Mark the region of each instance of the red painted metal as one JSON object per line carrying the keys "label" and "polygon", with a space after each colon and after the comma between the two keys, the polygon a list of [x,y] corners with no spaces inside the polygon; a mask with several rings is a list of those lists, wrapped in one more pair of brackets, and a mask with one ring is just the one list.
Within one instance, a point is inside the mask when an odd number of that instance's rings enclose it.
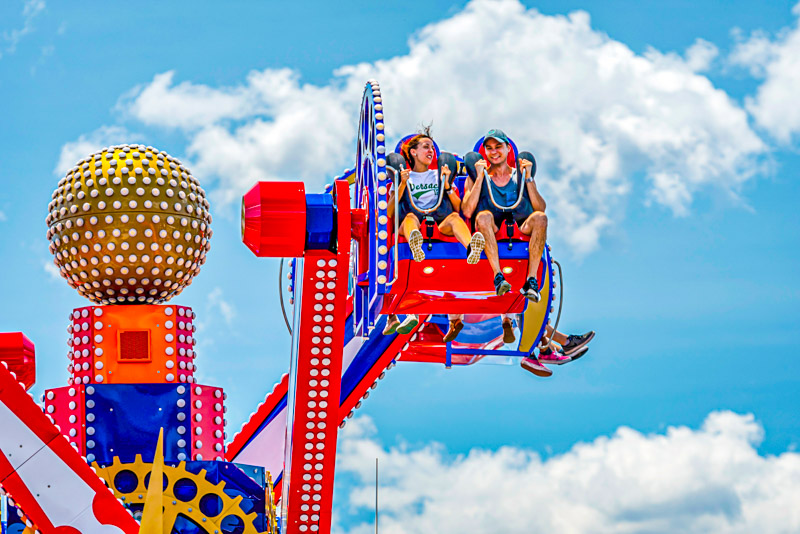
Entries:
{"label": "red painted metal", "polygon": [[81,385],[68,386],[46,390],[44,397],[45,411],[53,420],[62,434],[81,455],[86,455],[86,438],[85,431],[86,427],[85,386]]}
{"label": "red painted metal", "polygon": [[[351,411],[354,410],[373,384],[379,379],[391,362],[397,358],[398,354],[414,345],[417,341],[420,331],[427,326],[426,320],[427,316],[421,315],[419,324],[413,331],[406,335],[398,334],[389,346],[383,353],[370,370],[366,372],[360,381],[347,398],[342,401],[340,411],[340,424]],[[441,341],[441,333],[439,337]]]}
{"label": "red painted metal", "polygon": [[[496,314],[521,312],[524,307],[524,299],[516,290],[501,297],[496,297],[493,286],[493,275],[490,265],[484,260],[475,265],[467,265],[463,258],[442,260],[427,259],[423,262],[415,262],[409,259],[398,261],[397,280],[384,297],[382,313],[446,314],[451,313]],[[501,259],[500,264],[506,278],[514,288],[521,288],[525,281],[529,263],[527,259]],[[513,239],[517,246],[527,246],[530,236],[522,234],[515,228],[513,238],[509,236],[505,224],[496,233],[499,247],[506,247],[505,240]],[[434,224],[431,240],[457,243],[455,237],[443,235]],[[423,221],[421,227],[422,235],[427,236],[427,223]],[[398,242],[405,243],[406,239],[401,236]],[[390,249],[389,256],[393,257],[394,251]],[[540,277],[543,264],[539,264]]]}
{"label": "red painted metal", "polygon": [[[390,291],[384,298],[382,313],[410,313],[433,314],[462,313],[488,314],[519,313],[524,309],[524,298],[515,290],[501,297],[496,297],[493,285],[493,273],[487,261],[482,261],[474,265],[469,265],[462,259],[445,260],[427,259],[421,263],[410,260],[400,260],[398,271],[400,275]],[[528,259],[504,260],[500,262],[502,269],[512,269],[504,275],[514,288],[520,288],[524,284],[528,266]]]}
{"label": "red painted metal", "polygon": [[191,402],[192,406],[191,413],[191,448],[192,458],[196,460],[215,460],[222,461],[224,457],[224,427],[225,409],[224,404],[225,396],[222,388],[196,385],[191,385]]}
{"label": "red painted metal", "polygon": [[339,180],[334,183],[337,211],[337,252],[321,251],[306,251],[304,256],[302,305],[303,313],[298,332],[299,341],[292,427],[292,432],[287,447],[290,447],[289,463],[285,466],[283,487],[287,532],[330,532],[335,462],[339,419],[342,355],[344,343],[345,303],[347,296],[351,226],[349,188],[347,181]]}
{"label": "red painted metal", "polygon": [[258,409],[254,412],[227,446],[226,451],[226,457],[227,461],[233,461],[246,445],[286,395],[288,390],[289,374],[282,375],[281,381],[276,384],[273,389],[259,405]]}
{"label": "red painted metal", "polygon": [[306,231],[306,197],[303,182],[259,182],[244,195],[242,206],[242,241],[257,257],[299,257],[303,255]]}
{"label": "red painted metal", "polygon": [[[194,315],[190,307],[171,305],[117,305],[108,306],[90,306],[73,309],[69,331],[70,385],[97,383],[117,384],[128,383],[161,383],[194,382],[195,345],[193,321]],[[141,338],[146,342],[136,350],[141,354],[125,354],[125,334],[147,334]]]}
{"label": "red painted metal", "polygon": [[9,370],[16,375],[16,380],[23,385],[27,391],[35,384],[36,375],[35,368],[35,346],[22,332],[15,332],[13,333],[0,333],[0,362],[5,362]]}
{"label": "red painted metal", "polygon": [[[83,532],[97,532],[101,525],[114,525],[126,534],[138,534],[139,526],[79,454],[59,432],[55,426],[19,385],[13,374],[0,364],[0,409],[6,422],[5,432],[0,434],[0,484],[22,509],[33,524],[44,534],[63,532],[82,532],[75,525],[89,526]],[[69,494],[70,506],[64,506],[64,496]]]}

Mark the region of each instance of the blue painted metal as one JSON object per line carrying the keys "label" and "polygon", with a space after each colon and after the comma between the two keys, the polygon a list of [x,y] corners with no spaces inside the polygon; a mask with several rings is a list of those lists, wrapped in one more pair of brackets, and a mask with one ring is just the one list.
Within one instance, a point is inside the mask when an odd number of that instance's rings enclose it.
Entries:
{"label": "blue painted metal", "polygon": [[361,380],[375,364],[378,360],[385,352],[396,336],[394,335],[385,336],[381,334],[385,326],[387,318],[386,316],[380,316],[370,337],[363,344],[343,375],[341,387],[340,402],[343,402],[352,392]]}
{"label": "blue painted metal", "polygon": [[[552,265],[552,258],[549,251],[549,247],[545,246],[543,254],[545,261],[545,271],[542,277],[544,279],[550,276],[550,286],[551,290],[547,296],[547,306],[544,320],[534,342],[533,347],[537,347],[543,336],[550,319],[550,309],[552,305],[554,293],[552,289],[555,280]],[[521,314],[522,319],[520,326],[520,331],[524,330],[524,314]]]}
{"label": "blue painted metal", "polygon": [[[379,94],[379,88],[368,82],[362,101],[357,147],[355,193],[355,206],[366,208],[369,222],[368,232],[370,252],[368,266],[359,266],[359,272],[367,272],[366,305],[358,309],[359,316],[355,320],[357,324],[362,322],[361,335],[368,336],[378,320],[379,299],[387,290],[386,283],[389,279],[387,273],[387,268],[379,268],[378,261],[384,261],[390,264],[386,232],[389,222],[385,201],[389,195],[379,193],[382,177],[384,186],[388,186],[385,163],[386,151],[384,137],[382,103],[374,101]],[[379,217],[386,217],[386,223],[378,223]],[[382,208],[379,197],[384,203]]]}
{"label": "blue painted metal", "polygon": [[[425,253],[426,260],[453,260],[464,261],[466,258],[466,252],[464,246],[457,242],[432,242],[430,249],[426,248]],[[499,248],[499,258],[502,260],[513,260],[515,259],[524,260],[528,258],[528,242],[519,242],[510,250],[503,246],[501,241]],[[412,260],[413,256],[407,243],[399,243],[398,248],[399,260]],[[481,258],[485,260],[486,256],[482,253]]]}
{"label": "blue painted metal", "polygon": [[[253,521],[253,525],[257,532],[267,532],[268,520],[266,513],[266,486],[264,469],[260,467],[216,461],[189,461],[182,463],[187,472],[198,475],[205,470],[205,479],[210,483],[216,485],[221,482],[225,482],[224,493],[231,498],[241,497],[240,507],[246,514],[255,513],[256,517]],[[207,534],[207,530],[180,514],[171,532],[183,534]],[[131,504],[131,512],[142,511],[143,504]],[[203,506],[202,494],[198,494],[196,498],[200,500],[201,513],[205,513]],[[217,514],[208,513],[209,516],[225,515],[228,511],[222,510]],[[166,462],[167,465],[176,466],[178,462]],[[223,530],[223,532],[236,532],[236,530]]]}
{"label": "blue painted metal", "polygon": [[329,249],[333,241],[335,230],[335,213],[332,194],[306,194],[306,219],[307,223],[306,236],[306,242],[305,246],[307,250],[322,250]]}
{"label": "blue painted metal", "polygon": [[[133,462],[138,453],[145,462],[152,462],[160,429],[164,427],[164,461],[180,461],[190,458],[191,428],[191,402],[189,386],[178,384],[94,384],[86,387],[86,406],[87,426],[86,431],[87,459],[94,455],[95,460],[102,465],[110,465],[116,455],[124,463]],[[184,446],[179,446],[179,440],[183,440]]]}
{"label": "blue painted metal", "polygon": [[185,464],[186,470],[194,474],[199,474],[201,470],[206,470],[205,478],[214,485],[224,481],[225,485],[224,491],[231,499],[241,495],[242,499],[240,506],[245,513],[256,513],[257,517],[253,524],[260,533],[267,529],[267,522],[265,514],[265,476],[263,467],[239,465],[227,462],[211,461],[190,461]]}
{"label": "blue painted metal", "polygon": [[288,400],[285,394],[275,407],[269,414],[262,424],[258,428],[251,437],[242,448],[247,447],[252,440],[259,435],[262,430],[266,428],[277,415],[281,413],[282,410],[286,409]]}

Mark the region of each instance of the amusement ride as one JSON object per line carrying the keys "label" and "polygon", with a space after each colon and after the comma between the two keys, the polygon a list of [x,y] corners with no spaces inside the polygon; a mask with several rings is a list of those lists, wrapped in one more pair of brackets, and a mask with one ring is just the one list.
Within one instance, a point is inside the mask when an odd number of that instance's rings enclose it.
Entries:
{"label": "amusement ride", "polygon": [[[292,338],[288,371],[226,445],[225,393],[219,388],[196,382],[196,316],[190,307],[169,303],[189,285],[205,261],[213,233],[209,202],[196,177],[177,159],[148,145],[109,146],[78,162],[59,182],[47,210],[47,236],[61,276],[92,304],[72,310],[68,319],[68,385],[45,390],[39,406],[28,393],[35,382],[35,346],[21,333],[0,334],[0,476],[2,534],[152,533],[156,534],[330,533],[338,432],[397,362],[430,362],[450,367],[474,364],[484,358],[525,358],[538,347],[554,314],[557,265],[546,246],[538,267],[540,302],[534,302],[514,291],[498,296],[486,287],[493,273],[485,258],[470,266],[455,238],[442,235],[430,219],[421,221],[426,261],[414,261],[407,241],[399,235],[397,219],[388,215],[390,193],[397,185],[399,170],[390,164],[386,144],[383,102],[378,82],[367,82],[360,111],[355,167],[336,178],[320,193],[306,193],[303,182],[259,182],[242,197],[242,240],[256,256],[281,258],[280,303]],[[513,287],[522,287],[528,271],[528,239],[510,222],[497,232],[501,270]],[[383,334],[388,314],[417,314],[420,322],[408,333]],[[516,314],[520,335],[512,346],[502,342],[501,314]],[[467,314],[457,341],[444,342],[448,314]],[[463,194],[465,169],[459,157],[453,185]],[[150,484],[151,475],[162,478],[163,485]],[[517,164],[514,145],[508,163]]]}

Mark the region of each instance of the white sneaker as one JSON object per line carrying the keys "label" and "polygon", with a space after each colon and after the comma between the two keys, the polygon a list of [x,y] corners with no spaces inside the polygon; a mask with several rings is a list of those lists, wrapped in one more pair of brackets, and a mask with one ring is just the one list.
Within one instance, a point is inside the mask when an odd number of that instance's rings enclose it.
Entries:
{"label": "white sneaker", "polygon": [[423,261],[425,258],[425,254],[423,250],[423,236],[419,230],[415,229],[410,234],[408,238],[408,242],[413,256],[414,261],[419,262]]}
{"label": "white sneaker", "polygon": [[481,232],[475,232],[472,236],[470,241],[469,250],[467,261],[468,264],[475,264],[479,262],[482,253],[485,247],[485,239]]}
{"label": "white sneaker", "polygon": [[408,334],[418,325],[419,321],[419,316],[415,314],[410,314],[405,317],[403,322],[397,327],[396,332],[398,334]]}

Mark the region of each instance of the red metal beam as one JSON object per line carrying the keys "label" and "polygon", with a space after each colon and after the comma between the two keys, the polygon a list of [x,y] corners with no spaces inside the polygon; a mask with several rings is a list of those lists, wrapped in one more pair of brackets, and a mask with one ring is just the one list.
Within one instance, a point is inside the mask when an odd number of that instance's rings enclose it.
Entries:
{"label": "red metal beam", "polygon": [[336,449],[338,432],[342,358],[349,269],[350,232],[351,226],[348,182],[338,181],[334,183],[337,209],[337,252],[321,251],[305,251],[301,302],[303,312],[298,331],[299,341],[295,377],[295,389],[289,400],[294,400],[290,441],[287,445],[289,461],[284,468],[283,490],[287,533],[306,532],[330,533]]}
{"label": "red metal beam", "polygon": [[16,377],[0,363],[0,420],[3,430],[0,434],[0,485],[16,502],[42,534],[76,534],[98,532],[137,534],[140,527],[82,458],[18,383]]}

